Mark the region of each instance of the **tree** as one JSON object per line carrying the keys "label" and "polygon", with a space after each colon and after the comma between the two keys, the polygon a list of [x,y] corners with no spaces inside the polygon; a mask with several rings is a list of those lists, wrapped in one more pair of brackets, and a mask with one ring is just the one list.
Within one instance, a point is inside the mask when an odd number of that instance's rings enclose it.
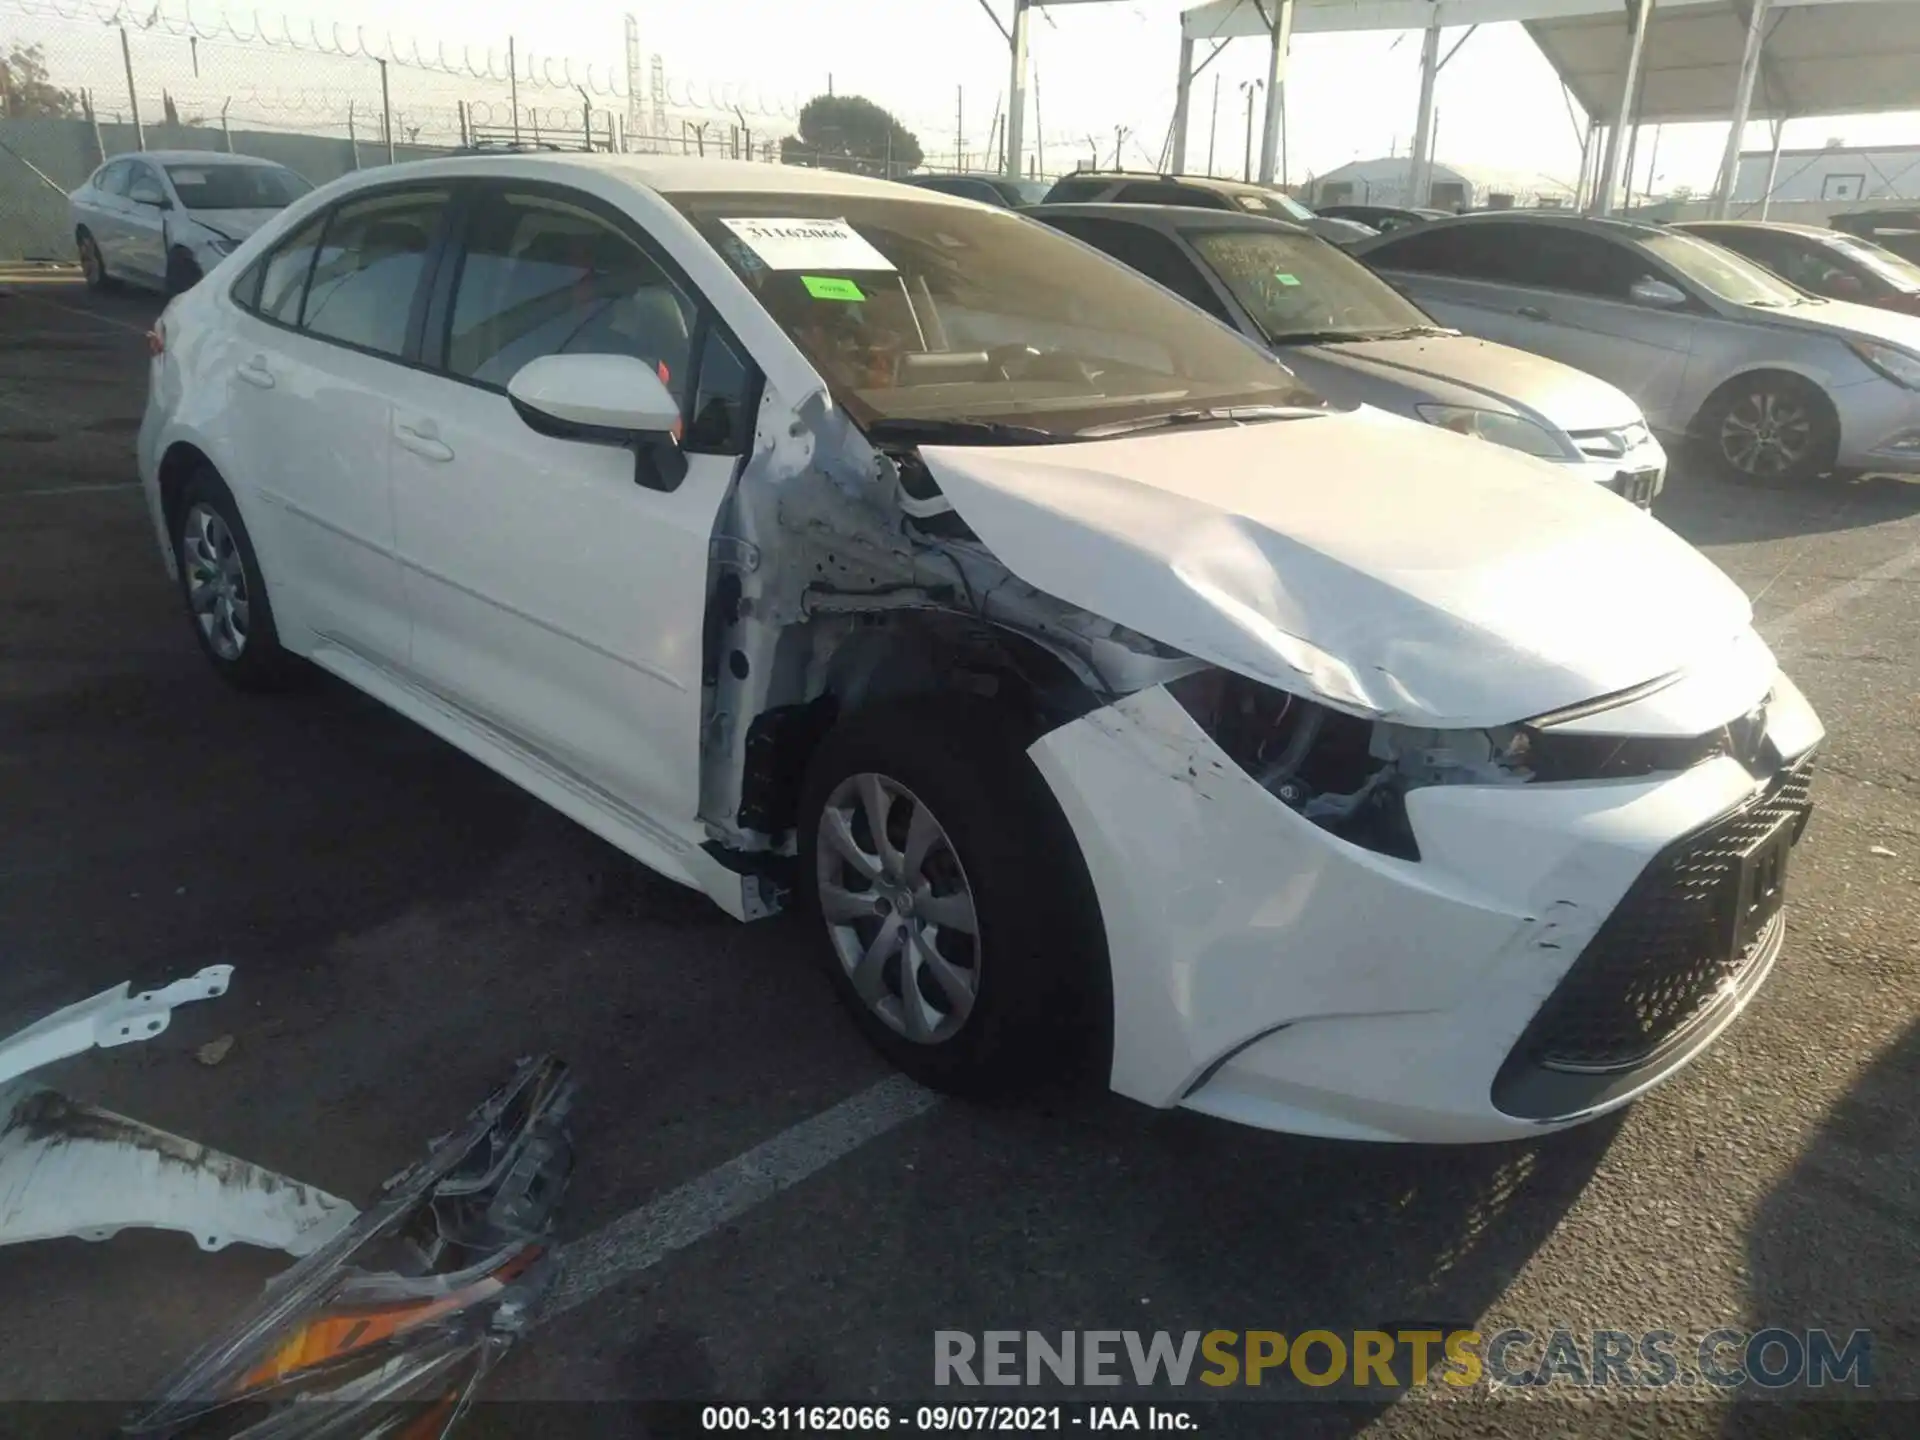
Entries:
{"label": "tree", "polygon": [[781,141],[781,157],[784,163],[809,165],[885,176],[890,162],[894,174],[917,168],[925,157],[916,136],[888,111],[863,97],[821,94],[804,104],[798,116],[799,132]]}
{"label": "tree", "polygon": [[70,118],[81,115],[81,101],[77,92],[54,86],[50,81],[42,47],[38,45],[21,46],[16,44],[8,54],[0,55],[0,115],[11,118],[48,116]]}

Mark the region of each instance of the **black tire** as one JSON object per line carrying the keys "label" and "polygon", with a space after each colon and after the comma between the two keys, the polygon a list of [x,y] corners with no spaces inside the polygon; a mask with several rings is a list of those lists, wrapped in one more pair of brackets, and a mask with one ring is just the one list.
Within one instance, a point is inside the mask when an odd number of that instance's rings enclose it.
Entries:
{"label": "black tire", "polygon": [[[1078,1063],[1096,1064],[1105,1057],[1111,1006],[1105,937],[1090,880],[1072,832],[1041,777],[993,706],[972,696],[942,696],[857,711],[828,734],[812,759],[803,789],[800,817],[798,894],[838,994],[871,1044],[907,1075],[941,1090],[982,1098],[1009,1096]],[[934,1043],[908,1039],[862,998],[829,931],[821,893],[820,831],[823,813],[841,783],[864,773],[883,775],[926,806],[944,832],[975,907],[977,942],[971,974],[977,984],[971,1008],[953,1034]],[[883,981],[898,1014],[903,971],[897,964]],[[938,1002],[938,987],[925,980],[921,993]],[[943,864],[936,844],[927,864]],[[900,831],[897,804],[888,828]]]}
{"label": "black tire", "polygon": [[83,228],[77,234],[77,245],[84,277],[90,290],[97,292],[109,291],[118,288],[118,284],[107,271],[104,259],[93,236]]}
{"label": "black tire", "polygon": [[1829,398],[1814,384],[1786,372],[1760,372],[1729,382],[1704,405],[1695,426],[1696,439],[1705,456],[1723,477],[1743,484],[1791,486],[1810,481],[1832,470],[1838,448],[1839,422]]}
{"label": "black tire", "polygon": [[[231,492],[211,466],[202,466],[187,480],[173,509],[171,520],[181,595],[192,632],[217,674],[238,689],[257,692],[283,689],[298,676],[297,662],[281,646],[260,564]],[[211,635],[195,605],[196,589],[202,579],[213,579],[208,554],[237,557],[245,613],[244,631],[236,653],[225,653],[217,622]],[[206,546],[202,511],[217,516],[229,545]]]}
{"label": "black tire", "polygon": [[169,253],[166,272],[166,295],[170,298],[180,295],[193,288],[204,277],[199,264],[187,250],[177,247]]}

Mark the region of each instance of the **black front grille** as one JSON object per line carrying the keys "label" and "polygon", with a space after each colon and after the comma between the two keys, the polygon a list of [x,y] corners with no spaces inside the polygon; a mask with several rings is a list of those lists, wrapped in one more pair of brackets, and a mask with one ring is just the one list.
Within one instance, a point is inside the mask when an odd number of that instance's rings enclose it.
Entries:
{"label": "black front grille", "polygon": [[1539,1010],[1509,1057],[1508,1066],[1582,1072],[1612,1072],[1639,1066],[1676,1040],[1709,1010],[1726,981],[1736,981],[1766,945],[1771,925],[1736,952],[1729,942],[1740,886],[1742,856],[1783,822],[1793,823],[1796,841],[1810,814],[1811,757],[1782,773],[1763,796],[1666,848],[1640,875]]}

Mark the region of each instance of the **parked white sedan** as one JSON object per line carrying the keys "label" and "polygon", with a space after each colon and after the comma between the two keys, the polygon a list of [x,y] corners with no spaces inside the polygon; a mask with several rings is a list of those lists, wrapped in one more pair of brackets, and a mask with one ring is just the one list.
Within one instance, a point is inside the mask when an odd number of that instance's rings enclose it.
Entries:
{"label": "parked white sedan", "polygon": [[1085,1041],[1122,1094],[1280,1129],[1358,1138],[1473,1142],[1534,1134],[1620,1106],[1701,1052],[1744,1006],[1781,952],[1785,871],[1806,819],[1818,720],[1754,632],[1742,592],[1662,524],[1526,455],[1369,410],[1329,411],[1264,351],[1090,249],[1008,212],[872,180],[747,163],[526,154],[439,160],[344,178],[292,207],[161,318],[138,459],[154,521],[196,635],[215,669],[240,686],[273,684],[298,655],[350,681],[743,920],[798,902],[812,913],[831,980],[871,1041],[915,1077],[963,1091],[1012,1087]]}
{"label": "parked white sedan", "polygon": [[251,157],[203,151],[162,151],[123,156],[105,162],[69,199],[75,242],[87,283],[97,289],[122,282],[175,295],[191,287],[239,244],[284,207],[313,188],[302,176],[284,166]]}

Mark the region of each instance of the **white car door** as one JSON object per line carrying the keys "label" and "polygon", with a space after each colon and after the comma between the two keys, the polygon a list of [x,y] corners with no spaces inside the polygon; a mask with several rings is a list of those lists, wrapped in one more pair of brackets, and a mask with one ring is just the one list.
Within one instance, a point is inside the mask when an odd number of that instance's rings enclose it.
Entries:
{"label": "white car door", "polygon": [[244,481],[258,492],[271,555],[262,560],[276,588],[275,608],[311,631],[311,643],[338,645],[398,672],[406,666],[410,628],[395,550],[389,443],[395,379],[402,374],[427,263],[451,200],[450,187],[414,185],[356,195],[286,238],[260,266],[258,291],[249,290],[254,271],[235,289],[251,311],[235,317],[233,392]]}
{"label": "white car door", "polygon": [[123,206],[123,251],[118,273],[155,286],[164,284],[166,268],[166,231],[172,199],[156,165],[144,160],[132,161],[132,171]]}
{"label": "white car door", "polygon": [[84,224],[94,239],[109,274],[117,276],[126,274],[124,258],[127,234],[124,212],[126,205],[124,189],[132,174],[132,161],[120,159],[110,162],[97,172],[91,184],[76,197],[76,224]]}
{"label": "white car door", "polygon": [[[662,261],[634,220],[574,191],[498,181],[476,195],[448,285],[437,285],[423,366],[394,380],[393,477],[398,546],[413,623],[411,661],[415,679],[612,797],[668,826],[686,826],[697,813],[704,615],[711,532],[734,475],[757,381],[743,353],[709,320],[697,294]],[[630,354],[654,366],[697,421],[684,435],[685,478],[666,486],[626,448],[545,437],[524,424],[505,393],[506,382],[529,360],[556,353]]]}

